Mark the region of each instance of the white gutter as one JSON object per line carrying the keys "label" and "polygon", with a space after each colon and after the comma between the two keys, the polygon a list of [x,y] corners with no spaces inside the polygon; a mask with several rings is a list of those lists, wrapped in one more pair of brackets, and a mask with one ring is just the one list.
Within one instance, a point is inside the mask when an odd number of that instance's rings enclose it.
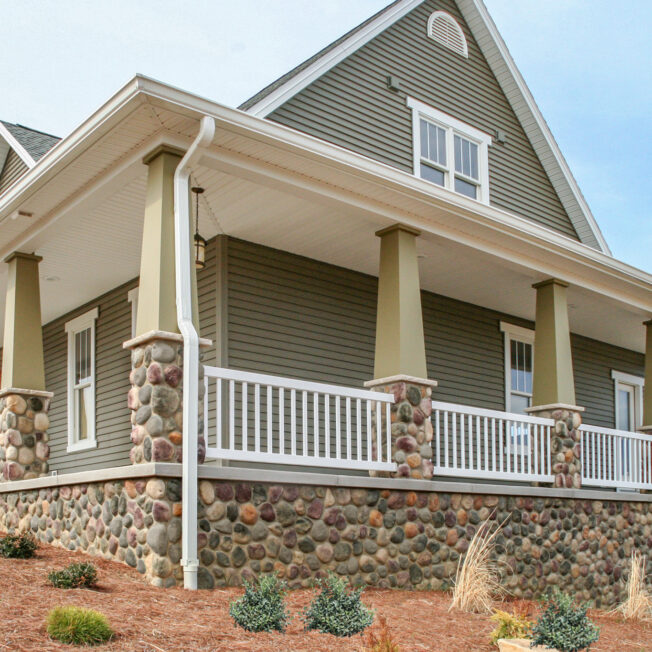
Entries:
{"label": "white gutter", "polygon": [[212,143],[215,131],[215,120],[204,115],[197,136],[176,169],[174,177],[175,258],[176,298],[178,325],[184,341],[183,374],[182,515],[182,564],[184,571],[184,588],[196,591],[199,562],[197,552],[197,493],[198,489],[197,456],[198,412],[199,337],[192,320],[192,300],[191,255],[189,201],[189,178],[192,165],[197,163],[202,151]]}

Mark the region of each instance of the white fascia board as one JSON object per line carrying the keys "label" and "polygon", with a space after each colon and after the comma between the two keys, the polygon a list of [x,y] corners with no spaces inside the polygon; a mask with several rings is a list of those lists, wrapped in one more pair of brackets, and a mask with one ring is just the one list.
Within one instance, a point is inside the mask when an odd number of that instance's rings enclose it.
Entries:
{"label": "white fascia board", "polygon": [[26,151],[22,145],[0,121],[0,135],[18,155],[28,168],[33,168],[36,163],[30,154]]}
{"label": "white fascia board", "polygon": [[518,117],[572,222],[581,240],[588,226],[602,252],[612,255],[608,245],[557,143],[498,30],[482,0],[458,0],[459,8],[494,74]]}
{"label": "white fascia board", "polygon": [[283,84],[246,110],[247,112],[259,117],[265,117],[326,72],[372,39],[423,2],[425,0],[403,0],[383,13],[363,28],[357,31],[336,47],[326,53],[309,66],[292,77]]}

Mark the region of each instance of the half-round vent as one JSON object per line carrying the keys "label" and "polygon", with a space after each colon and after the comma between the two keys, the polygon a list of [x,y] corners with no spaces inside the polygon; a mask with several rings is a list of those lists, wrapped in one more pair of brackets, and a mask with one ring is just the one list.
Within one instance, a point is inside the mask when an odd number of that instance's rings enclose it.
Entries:
{"label": "half-round vent", "polygon": [[464,57],[468,57],[467,41],[461,28],[457,21],[449,14],[443,11],[435,11],[429,18],[427,26],[427,32],[428,36],[448,48]]}

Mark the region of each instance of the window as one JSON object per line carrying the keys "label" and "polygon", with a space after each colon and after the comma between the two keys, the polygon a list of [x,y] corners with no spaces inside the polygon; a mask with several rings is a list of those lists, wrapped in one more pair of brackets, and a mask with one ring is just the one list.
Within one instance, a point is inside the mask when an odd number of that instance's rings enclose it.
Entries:
{"label": "window", "polygon": [[643,398],[644,378],[612,370],[612,379],[614,380],[615,402],[615,413],[614,417],[616,429],[625,431],[634,432],[642,425],[642,412]]}
{"label": "window", "polygon": [[128,301],[131,305],[131,338],[134,338],[136,335],[136,325],[137,321],[138,303],[139,289],[140,288],[136,287],[128,291],[128,296],[127,294]]}
{"label": "window", "polygon": [[491,143],[491,136],[417,100],[408,97],[407,106],[413,110],[414,158],[414,174],[424,179],[458,193],[485,203],[489,202],[488,157],[488,148]]}
{"label": "window", "polygon": [[427,33],[429,37],[451,50],[464,57],[468,57],[468,48],[465,36],[458,22],[449,14],[443,11],[435,11],[429,18],[427,25]]}
{"label": "window", "polygon": [[525,410],[531,406],[533,374],[534,331],[503,322],[500,325],[505,337],[505,383],[506,411],[525,415]]}
{"label": "window", "polygon": [[95,323],[98,316],[98,309],[96,308],[66,323],[65,328],[68,335],[68,448],[68,452],[86,449],[96,446],[95,419]]}

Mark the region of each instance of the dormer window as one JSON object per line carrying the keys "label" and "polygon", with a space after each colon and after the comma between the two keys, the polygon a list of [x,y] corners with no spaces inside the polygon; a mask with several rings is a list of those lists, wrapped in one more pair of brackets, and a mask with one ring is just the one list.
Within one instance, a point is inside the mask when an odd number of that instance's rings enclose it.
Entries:
{"label": "dormer window", "polygon": [[413,112],[414,175],[448,189],[485,203],[489,202],[488,148],[491,143],[491,136],[413,98],[407,98],[407,105]]}
{"label": "dormer window", "polygon": [[468,48],[466,38],[458,22],[449,14],[443,11],[435,11],[429,18],[427,25],[427,32],[428,36],[445,47],[464,57],[468,57]]}

